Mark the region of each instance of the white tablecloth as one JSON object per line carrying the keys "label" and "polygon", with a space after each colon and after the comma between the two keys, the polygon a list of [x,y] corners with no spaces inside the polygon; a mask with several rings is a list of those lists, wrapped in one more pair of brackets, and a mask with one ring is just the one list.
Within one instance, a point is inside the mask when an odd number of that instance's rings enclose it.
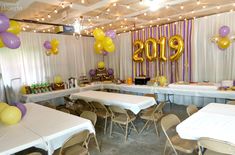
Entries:
{"label": "white tablecloth", "polygon": [[200,138],[201,137],[207,137],[221,140],[229,142],[235,144],[235,133],[234,135],[235,127],[235,107],[234,105],[230,105],[214,103],[211,103],[206,106],[185,120],[176,127],[176,129],[180,137],[186,139],[196,140]]}
{"label": "white tablecloth", "polygon": [[106,105],[116,105],[130,110],[134,113],[137,114],[140,110],[145,109],[155,104],[156,104],[156,102],[154,98],[150,97],[141,96],[125,94],[113,93],[97,91],[85,91],[87,92],[83,92],[72,94],[70,98],[75,99],[79,98],[83,99],[87,101],[97,101],[102,103]]}
{"label": "white tablecloth", "polygon": [[47,150],[49,155],[53,154],[53,151],[61,146],[65,140],[75,133],[86,129],[95,134],[95,130],[90,120],[85,119],[59,111],[49,108],[37,104],[31,103],[26,103],[27,112],[25,117],[23,118],[19,124],[11,126],[0,126],[0,154],[5,151],[9,151],[9,153],[13,153],[24,149],[33,146]]}

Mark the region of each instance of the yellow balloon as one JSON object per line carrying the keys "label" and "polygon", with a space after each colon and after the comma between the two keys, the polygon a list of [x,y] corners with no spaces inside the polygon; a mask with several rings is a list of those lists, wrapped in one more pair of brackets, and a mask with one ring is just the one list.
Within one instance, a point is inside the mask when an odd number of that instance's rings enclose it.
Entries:
{"label": "yellow balloon", "polygon": [[21,25],[17,22],[13,20],[10,20],[10,26],[7,30],[7,32],[9,32],[17,35],[18,34],[21,32]]}
{"label": "yellow balloon", "polygon": [[98,28],[94,30],[93,33],[94,36],[96,40],[98,40],[102,41],[104,39],[105,35],[105,33],[100,29]]}
{"label": "yellow balloon", "polygon": [[5,46],[4,43],[3,44],[1,37],[0,40],[0,48],[4,47]]}
{"label": "yellow balloon", "polygon": [[96,41],[94,44],[94,49],[97,54],[101,54],[101,50],[103,50],[103,45],[101,41]]}
{"label": "yellow balloon", "polygon": [[143,53],[144,45],[142,41],[138,40],[137,39],[134,43],[134,47],[137,46],[137,49],[135,50],[132,58],[134,62],[143,62],[144,60],[142,56],[142,55],[140,57],[140,53],[141,54]]}
{"label": "yellow balloon", "polygon": [[165,61],[167,60],[166,55],[165,57],[166,53],[166,37],[161,37],[159,41],[158,42],[160,45],[160,57],[159,55],[160,59],[160,60]]}
{"label": "yellow balloon", "polygon": [[104,46],[105,51],[110,52],[114,52],[115,48],[115,46],[116,45],[112,44],[108,46]]}
{"label": "yellow balloon", "polygon": [[175,49],[176,53],[175,51],[175,54],[170,57],[171,62],[172,61],[175,61],[179,59],[179,58],[182,54],[184,49],[184,43],[183,38],[179,35],[174,35],[176,36],[172,36],[169,40],[169,46],[174,49]]}
{"label": "yellow balloon", "polygon": [[227,37],[221,37],[220,39],[219,37],[218,44],[219,48],[224,49],[228,48],[230,46],[231,42],[229,38]]}
{"label": "yellow balloon", "polygon": [[0,115],[1,113],[5,108],[9,106],[7,103],[1,102],[0,103]]}
{"label": "yellow balloon", "polygon": [[99,61],[101,62],[98,62],[98,68],[101,69],[105,68],[105,63],[103,61]]}
{"label": "yellow balloon", "polygon": [[51,51],[52,54],[57,55],[59,51],[58,50],[57,48],[52,48]]}
{"label": "yellow balloon", "polygon": [[57,48],[59,44],[59,41],[58,40],[54,38],[54,39],[51,40],[51,44],[52,48]]}
{"label": "yellow balloon", "polygon": [[[150,38],[146,40],[145,43],[145,49],[147,60],[151,62],[152,61],[157,59],[157,44],[155,39],[154,38]],[[151,56],[150,49],[150,43],[152,46],[152,54]]]}
{"label": "yellow balloon", "polygon": [[58,75],[54,76],[54,83],[62,83],[63,81],[62,82],[62,77]]}
{"label": "yellow balloon", "polygon": [[21,87],[20,91],[22,94],[26,94],[26,86],[25,85]]}
{"label": "yellow balloon", "polygon": [[20,110],[16,107],[14,106],[10,106],[6,107],[1,113],[0,116],[1,120],[4,124],[11,125],[18,123],[21,119],[22,114]]}
{"label": "yellow balloon", "polygon": [[109,37],[104,37],[103,42],[102,40],[103,47],[106,47],[111,45],[112,43],[113,45],[113,42],[111,38]]}
{"label": "yellow balloon", "polygon": [[162,87],[167,85],[167,78],[164,76],[160,76],[159,78],[158,76],[158,81],[160,86],[162,86]]}

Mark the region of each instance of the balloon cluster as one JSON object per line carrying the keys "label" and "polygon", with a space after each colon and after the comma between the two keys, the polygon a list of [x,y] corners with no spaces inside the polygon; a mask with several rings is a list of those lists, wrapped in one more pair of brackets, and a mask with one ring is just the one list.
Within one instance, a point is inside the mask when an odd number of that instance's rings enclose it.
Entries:
{"label": "balloon cluster", "polygon": [[58,40],[54,38],[53,40],[52,38],[51,42],[49,41],[45,41],[43,45],[44,45],[44,47],[46,50],[46,52],[45,52],[47,56],[50,56],[52,54],[57,55],[59,51],[58,50],[59,41]]}
{"label": "balloon cluster", "polygon": [[4,123],[5,124],[10,125],[17,124],[25,115],[27,110],[25,106],[23,105],[25,104],[19,103],[14,103],[14,106],[11,106],[6,103],[2,102],[0,102],[0,122]]}
{"label": "balloon cluster", "polygon": [[19,23],[13,20],[9,20],[9,18],[3,14],[0,13],[0,48],[4,47],[5,46],[11,49],[16,49],[20,47],[21,43],[20,38],[16,35],[20,33],[21,29],[21,27]]}
{"label": "balloon cluster", "polygon": [[111,30],[110,30],[105,33],[100,29],[98,28],[93,31],[93,34],[96,40],[94,44],[94,49],[97,54],[103,54],[105,57],[108,53],[109,52],[113,52],[115,50],[115,46],[112,40],[113,39],[117,36],[116,35],[115,31]]}
{"label": "balloon cluster", "polygon": [[220,26],[219,32],[219,36],[217,35],[212,37],[211,40],[211,41],[216,43],[220,49],[225,49],[229,47],[231,43],[231,41],[235,40],[235,36],[234,35],[230,37],[228,36],[230,32],[230,28],[227,26],[222,26],[221,28]]}

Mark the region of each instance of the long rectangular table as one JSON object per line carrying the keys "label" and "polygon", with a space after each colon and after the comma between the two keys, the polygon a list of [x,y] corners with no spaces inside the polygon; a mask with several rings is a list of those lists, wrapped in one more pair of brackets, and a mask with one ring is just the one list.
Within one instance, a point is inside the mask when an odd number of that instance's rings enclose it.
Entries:
{"label": "long rectangular table", "polygon": [[150,97],[141,96],[125,94],[114,93],[98,91],[86,91],[84,92],[76,93],[71,95],[72,100],[73,99],[77,99],[78,98],[83,99],[87,101],[97,101],[102,103],[106,105],[116,105],[130,110],[134,113],[137,114],[140,110],[145,109],[155,104],[156,104],[156,102],[154,98]]}
{"label": "long rectangular table", "polygon": [[176,129],[180,137],[184,139],[197,140],[201,137],[207,137],[221,140],[229,142],[235,144],[235,133],[234,135],[235,127],[235,107],[234,105],[230,105],[214,103],[211,103],[206,106],[185,120],[176,127]]}
{"label": "long rectangular table", "polygon": [[7,125],[0,124],[0,154],[12,154],[19,151],[33,146],[47,150],[49,155],[51,155],[55,149],[59,149],[65,140],[75,133],[86,129],[90,131],[91,133],[95,133],[95,130],[90,120],[85,119],[59,111],[42,106],[37,104],[31,103],[26,103],[27,112],[24,118],[18,124],[10,126],[5,126]]}
{"label": "long rectangular table", "polygon": [[[59,97],[63,97],[71,94],[85,91],[101,89],[108,89],[117,90],[125,92],[130,92],[143,94],[148,93],[153,93],[158,94],[158,96],[160,100],[164,100],[166,95],[170,94],[174,95],[174,99],[175,99],[174,103],[179,104],[184,104],[186,105],[192,103],[197,104],[198,102],[198,106],[204,106],[203,101],[204,103],[204,98],[208,98],[208,99],[207,103],[214,102],[215,102],[215,99],[235,99],[235,91],[219,91],[216,86],[212,86],[192,85],[183,85],[171,84],[167,87],[158,87],[143,85],[131,85],[121,84],[119,85],[111,83],[112,84],[97,83],[99,84],[94,84],[84,87],[80,87],[69,89],[55,91],[46,93],[36,94],[23,95],[22,97],[22,101],[27,102],[37,102],[44,101],[52,99]],[[199,99],[203,98],[203,100],[194,100],[193,96]],[[221,102],[225,102],[223,101],[218,101]],[[184,98],[181,97],[184,96]]]}

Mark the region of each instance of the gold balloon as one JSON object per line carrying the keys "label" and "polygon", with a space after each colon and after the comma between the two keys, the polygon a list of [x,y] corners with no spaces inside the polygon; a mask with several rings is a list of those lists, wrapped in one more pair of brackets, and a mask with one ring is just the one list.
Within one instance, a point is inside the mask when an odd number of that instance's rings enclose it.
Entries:
{"label": "gold balloon", "polygon": [[10,20],[10,26],[7,30],[7,32],[9,32],[17,35],[18,34],[21,32],[21,25],[17,22],[13,20]]}
{"label": "gold balloon", "polygon": [[58,47],[59,43],[59,41],[58,40],[54,38],[55,39],[52,39],[51,43],[51,47],[55,49],[56,48]]}
{"label": "gold balloon", "polygon": [[0,48],[4,47],[5,46],[4,43],[3,44],[1,37],[0,40]]}
{"label": "gold balloon", "polygon": [[113,44],[113,42],[111,38],[109,37],[104,37],[103,42],[102,40],[103,47],[107,46],[111,46],[109,45]]}
{"label": "gold balloon", "polygon": [[[145,43],[145,48],[146,56],[148,61],[152,61],[156,59],[157,59],[157,43],[155,39],[154,38],[150,38],[146,40]],[[152,54],[151,56],[150,49],[150,43],[152,46]]]}
{"label": "gold balloon", "polygon": [[113,52],[115,50],[115,46],[112,42],[112,44],[108,46],[104,46],[105,51],[109,52]]}
{"label": "gold balloon", "polygon": [[94,49],[97,54],[101,54],[101,50],[103,50],[103,45],[101,41],[96,41],[94,44]]}
{"label": "gold balloon", "polygon": [[58,53],[58,49],[56,48],[52,48],[51,51],[52,54],[57,55]]}
{"label": "gold balloon", "polygon": [[219,37],[218,44],[219,48],[224,49],[228,48],[229,47],[231,42],[229,38],[227,37],[221,37],[220,39]]}
{"label": "gold balloon", "polygon": [[165,61],[167,60],[166,55],[165,57],[166,53],[166,37],[161,37],[159,41],[158,40],[158,44],[160,44],[160,60]]}
{"label": "gold balloon", "polygon": [[101,62],[98,62],[98,68],[101,69],[105,68],[105,63],[103,61],[99,61]]}
{"label": "gold balloon", "polygon": [[169,40],[169,46],[174,49],[175,49],[176,53],[175,51],[175,54],[170,57],[171,62],[172,61],[175,61],[179,59],[179,58],[182,54],[184,49],[184,42],[181,36],[179,35],[174,35],[176,36],[172,36]]}
{"label": "gold balloon", "polygon": [[47,56],[50,56],[52,52],[50,51],[52,50],[46,50],[45,53]]}
{"label": "gold balloon", "polygon": [[12,125],[18,123],[21,119],[22,114],[20,110],[17,107],[13,106],[9,106],[5,108],[4,109],[1,113],[0,116],[2,124],[3,123],[8,125]]}
{"label": "gold balloon", "polygon": [[98,40],[102,41],[104,39],[105,35],[105,33],[100,29],[98,28],[94,30],[93,33],[94,36],[96,40]]}
{"label": "gold balloon", "polygon": [[63,81],[61,76],[60,75],[56,75],[55,77],[54,75],[54,83],[62,83]]}
{"label": "gold balloon", "polygon": [[217,43],[219,39],[219,36],[213,36],[211,39],[211,41]]}
{"label": "gold balloon", "polygon": [[143,57],[138,57],[140,56],[138,55],[143,53],[144,45],[142,41],[138,40],[137,39],[134,43],[134,47],[137,46],[137,49],[135,50],[132,58],[134,62],[143,62],[144,61]]}

